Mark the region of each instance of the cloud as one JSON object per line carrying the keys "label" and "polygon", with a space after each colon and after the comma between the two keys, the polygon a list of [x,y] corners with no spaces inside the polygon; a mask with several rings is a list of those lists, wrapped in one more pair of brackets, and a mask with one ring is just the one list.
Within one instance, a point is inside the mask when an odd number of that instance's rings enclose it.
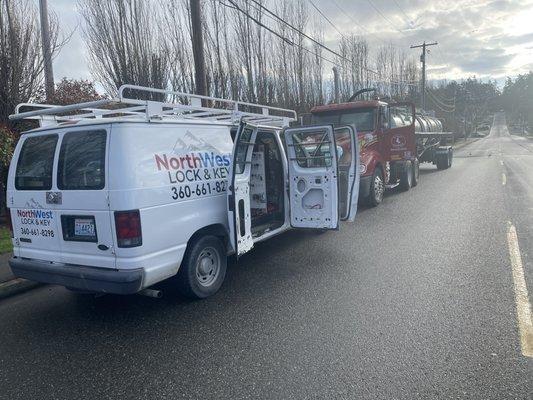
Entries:
{"label": "cloud", "polygon": [[[409,49],[410,44],[417,44],[422,42],[437,41],[439,45],[431,48],[427,58],[428,64],[432,63],[439,68],[428,69],[433,75],[428,78],[460,78],[474,75],[489,78],[497,78],[516,72],[517,67],[509,65],[517,56],[528,52],[533,42],[533,26],[524,16],[520,21],[517,16],[530,14],[533,19],[533,2],[529,0],[485,0],[473,1],[469,0],[447,1],[398,0],[394,2],[386,0],[372,0],[383,16],[373,9],[365,6],[365,2],[358,2],[346,0],[335,0],[331,6],[326,5],[331,1],[322,0],[319,3],[329,10],[334,20],[339,22],[347,32],[357,32],[356,28],[346,25],[340,11],[334,7],[335,3],[358,19],[373,35],[366,35],[373,48],[385,42],[390,42],[400,49]],[[522,69],[527,69],[525,64]]]}

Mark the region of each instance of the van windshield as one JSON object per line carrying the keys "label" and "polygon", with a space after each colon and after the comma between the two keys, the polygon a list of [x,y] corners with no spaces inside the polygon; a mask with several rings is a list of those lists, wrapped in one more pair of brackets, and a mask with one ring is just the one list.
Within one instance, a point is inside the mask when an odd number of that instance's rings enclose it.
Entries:
{"label": "van windshield", "polygon": [[58,135],[52,135],[38,136],[28,137],[24,142],[19,157],[16,170],[15,183],[16,190],[50,190],[52,186],[52,175],[55,150],[58,139]]}
{"label": "van windshield", "polygon": [[334,126],[338,126],[354,124],[358,132],[365,131],[373,131],[375,119],[374,114],[374,108],[361,108],[359,109],[353,109],[338,111],[328,112],[313,114],[312,118],[313,124],[319,125],[322,124],[333,124]]}
{"label": "van windshield", "polygon": [[57,184],[59,189],[66,190],[96,190],[103,189],[105,185],[105,162],[106,130],[97,130],[99,131],[69,132],[64,137],[61,146],[58,165],[58,177]]}

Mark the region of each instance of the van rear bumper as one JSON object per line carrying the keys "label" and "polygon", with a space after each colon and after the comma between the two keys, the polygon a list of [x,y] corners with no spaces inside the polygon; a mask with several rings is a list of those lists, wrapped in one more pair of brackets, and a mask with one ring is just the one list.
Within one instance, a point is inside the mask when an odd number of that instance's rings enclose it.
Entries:
{"label": "van rear bumper", "polygon": [[14,257],[10,259],[9,264],[15,276],[43,283],[55,284],[84,291],[120,294],[130,294],[138,292],[142,288],[143,274],[143,269],[123,270],[115,270],[76,265],[68,264],[61,264],[22,258]]}

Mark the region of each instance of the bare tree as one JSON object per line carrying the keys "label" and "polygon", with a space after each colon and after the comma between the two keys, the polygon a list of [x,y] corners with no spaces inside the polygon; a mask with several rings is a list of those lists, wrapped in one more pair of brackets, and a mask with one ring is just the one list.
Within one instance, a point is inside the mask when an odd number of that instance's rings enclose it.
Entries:
{"label": "bare tree", "polygon": [[[8,115],[13,112],[16,104],[30,100],[35,96],[43,82],[43,70],[44,66],[41,45],[38,11],[34,3],[27,0],[0,0],[0,123],[8,123]],[[50,37],[52,54],[56,55],[64,41],[59,41],[57,17],[53,12],[50,16]]]}
{"label": "bare tree", "polygon": [[[357,90],[376,84],[381,93],[397,97],[411,95],[412,87],[404,83],[405,79],[416,80],[416,64],[407,59],[405,55],[391,45],[378,49],[375,59],[371,61],[371,49],[363,37],[345,34],[340,38],[338,50],[342,57],[336,57],[324,49],[324,21],[319,17],[311,18],[307,1],[259,0],[204,0],[203,30],[208,92],[214,96],[275,105],[305,111],[314,105],[327,103],[333,99],[331,79],[327,75],[333,65],[337,65],[341,74],[341,94],[345,100]],[[161,87],[170,86],[178,91],[189,92],[194,90],[189,1],[183,0],[162,0],[147,2],[136,0],[79,0],[85,23],[85,38],[88,44],[93,74],[111,93],[122,83],[133,83]]]}
{"label": "bare tree", "polygon": [[160,18],[158,8],[153,6],[152,2],[129,0],[80,0],[78,4],[83,20],[83,32],[89,51],[89,61],[92,72],[96,79],[111,93],[115,93],[118,87],[123,84],[128,83],[162,88],[167,86],[169,77],[168,60],[159,34],[158,25]]}

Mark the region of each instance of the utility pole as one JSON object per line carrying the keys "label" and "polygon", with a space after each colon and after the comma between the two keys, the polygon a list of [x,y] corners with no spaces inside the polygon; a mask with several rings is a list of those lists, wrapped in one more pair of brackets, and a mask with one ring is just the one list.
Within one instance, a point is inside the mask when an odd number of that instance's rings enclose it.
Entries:
{"label": "utility pole", "polygon": [[437,42],[427,43],[425,41],[421,44],[417,45],[411,45],[410,47],[411,49],[418,48],[422,48],[422,53],[420,59],[422,66],[422,80],[421,97],[422,109],[426,109],[426,75],[426,47],[433,46],[438,44]]}
{"label": "utility pole", "polygon": [[334,78],[334,102],[336,103],[340,103],[339,84],[339,74],[338,69],[337,67],[333,67],[332,70],[333,70]]}
{"label": "utility pole", "polygon": [[203,45],[202,19],[201,12],[201,0],[190,0],[190,1],[192,36],[192,45],[195,68],[195,88],[196,94],[207,96],[207,87],[205,65],[205,61]]}
{"label": "utility pole", "polygon": [[43,58],[44,64],[45,86],[46,97],[48,101],[51,100],[54,94],[54,82],[52,62],[52,57],[50,39],[50,29],[48,15],[47,0],[39,0],[40,10],[40,14],[41,34]]}

